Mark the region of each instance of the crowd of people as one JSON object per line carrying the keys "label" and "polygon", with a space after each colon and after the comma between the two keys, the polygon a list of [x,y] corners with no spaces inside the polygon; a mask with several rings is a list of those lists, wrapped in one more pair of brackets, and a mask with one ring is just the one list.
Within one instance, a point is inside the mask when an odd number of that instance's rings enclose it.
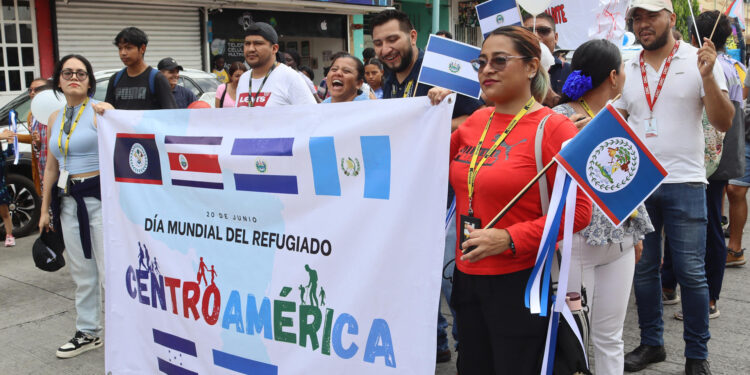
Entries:
{"label": "crowd of people", "polygon": [[[458,353],[457,368],[459,374],[538,374],[547,336],[548,319],[530,313],[522,301],[545,224],[548,197],[554,184],[554,167],[492,228],[482,229],[552,158],[567,140],[574,137],[610,101],[670,174],[663,184],[618,228],[581,192],[575,206],[572,262],[567,292],[583,294],[590,322],[590,347],[598,375],[639,371],[666,358],[663,337],[663,304],[682,303],[683,310],[674,316],[684,321],[685,374],[711,374],[708,362],[709,319],[719,317],[718,302],[725,267],[745,264],[741,237],[747,214],[746,195],[750,182],[750,129],[745,128],[743,103],[750,86],[750,75],[743,85],[744,65],[725,54],[725,44],[732,31],[727,17],[714,10],[699,14],[688,42],[674,39],[675,16],[670,0],[633,0],[627,16],[644,52],[624,62],[617,46],[606,40],[590,40],[576,49],[568,63],[555,47],[558,37],[553,17],[545,14],[524,20],[524,26],[503,26],[488,34],[474,63],[482,90],[481,100],[458,94],[453,107],[450,149],[448,208],[455,201],[455,213],[445,237],[442,291],[453,313],[453,350],[448,346],[447,319],[438,312],[436,362],[448,362],[454,350]],[[70,358],[102,345],[103,244],[96,115],[110,109],[168,109],[188,107],[197,98],[178,83],[181,66],[170,56],[161,60],[155,70],[143,61],[149,38],[140,28],[126,27],[113,39],[125,68],[110,78],[104,102],[94,100],[93,67],[83,55],[64,55],[56,65],[51,80],[37,79],[30,84],[29,96],[50,88],[65,98],[66,105],[47,119],[29,118],[32,134],[18,140],[33,144],[35,181],[43,199],[39,231],[55,230],[63,236],[76,289],[76,334],[56,351],[58,358]],[[417,32],[405,12],[387,9],[372,17],[372,49],[366,49],[362,59],[342,51],[334,55],[320,85],[295,51],[279,51],[277,31],[262,21],[249,26],[244,37],[244,60],[227,63],[222,55],[215,58],[211,70],[222,83],[216,91],[215,108],[317,104],[426,96],[436,105],[452,92],[417,81],[425,52],[417,48]],[[635,292],[641,337],[640,346],[625,354],[622,333],[631,287]],[[0,181],[0,214],[6,226],[6,246],[13,246],[4,182]],[[724,194],[730,202],[727,246],[722,225]],[[16,134],[5,130],[0,137],[9,140]],[[450,32],[437,33],[450,39]]]}

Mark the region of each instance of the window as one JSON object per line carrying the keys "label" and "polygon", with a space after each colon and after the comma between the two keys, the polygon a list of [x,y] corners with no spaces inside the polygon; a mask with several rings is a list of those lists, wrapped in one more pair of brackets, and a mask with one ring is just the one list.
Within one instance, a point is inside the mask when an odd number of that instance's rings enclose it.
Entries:
{"label": "window", "polygon": [[36,62],[37,58],[35,53],[36,47],[34,41],[34,26],[32,20],[32,4],[30,0],[1,0],[0,5],[0,93],[7,92],[21,91],[26,89],[37,72]]}

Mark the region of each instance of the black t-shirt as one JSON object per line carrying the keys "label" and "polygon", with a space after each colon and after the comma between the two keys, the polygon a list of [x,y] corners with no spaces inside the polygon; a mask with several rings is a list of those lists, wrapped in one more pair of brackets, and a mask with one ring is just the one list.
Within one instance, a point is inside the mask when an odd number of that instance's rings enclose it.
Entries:
{"label": "black t-shirt", "polygon": [[[422,83],[417,83],[418,78],[424,56],[424,52],[420,50],[418,58],[408,76],[403,82],[399,83],[394,72],[387,72],[382,89],[383,89],[383,99],[409,97],[426,96],[428,92],[433,86]],[[465,115],[470,115],[484,104],[481,100],[475,99],[458,93],[453,111],[452,118],[459,117]]]}
{"label": "black t-shirt", "polygon": [[105,101],[113,105],[116,109],[137,110],[168,109],[175,109],[177,106],[168,81],[164,75],[157,71],[154,81],[154,92],[151,92],[149,85],[149,78],[150,72],[153,68],[149,66],[144,72],[135,77],[129,77],[126,71],[121,76],[115,88],[114,83],[117,73],[113,74],[109,81]]}

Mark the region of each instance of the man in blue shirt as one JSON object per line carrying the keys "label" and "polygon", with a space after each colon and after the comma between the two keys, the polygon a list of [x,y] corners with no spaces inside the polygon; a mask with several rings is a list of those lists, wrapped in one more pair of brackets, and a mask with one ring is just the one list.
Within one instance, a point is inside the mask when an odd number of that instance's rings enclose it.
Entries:
{"label": "man in blue shirt", "polygon": [[193,92],[178,84],[180,72],[184,68],[178,64],[175,59],[168,57],[163,59],[158,63],[157,68],[167,79],[170,85],[177,107],[182,109],[187,107],[193,102],[198,100]]}

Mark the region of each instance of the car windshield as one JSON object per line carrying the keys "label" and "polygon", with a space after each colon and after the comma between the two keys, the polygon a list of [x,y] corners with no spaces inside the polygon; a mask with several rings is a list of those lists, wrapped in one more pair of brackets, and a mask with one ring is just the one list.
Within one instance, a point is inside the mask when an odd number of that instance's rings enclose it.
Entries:
{"label": "car windshield", "polygon": [[191,78],[194,82],[199,85],[203,92],[215,92],[218,87],[221,83],[221,82],[214,78]]}

